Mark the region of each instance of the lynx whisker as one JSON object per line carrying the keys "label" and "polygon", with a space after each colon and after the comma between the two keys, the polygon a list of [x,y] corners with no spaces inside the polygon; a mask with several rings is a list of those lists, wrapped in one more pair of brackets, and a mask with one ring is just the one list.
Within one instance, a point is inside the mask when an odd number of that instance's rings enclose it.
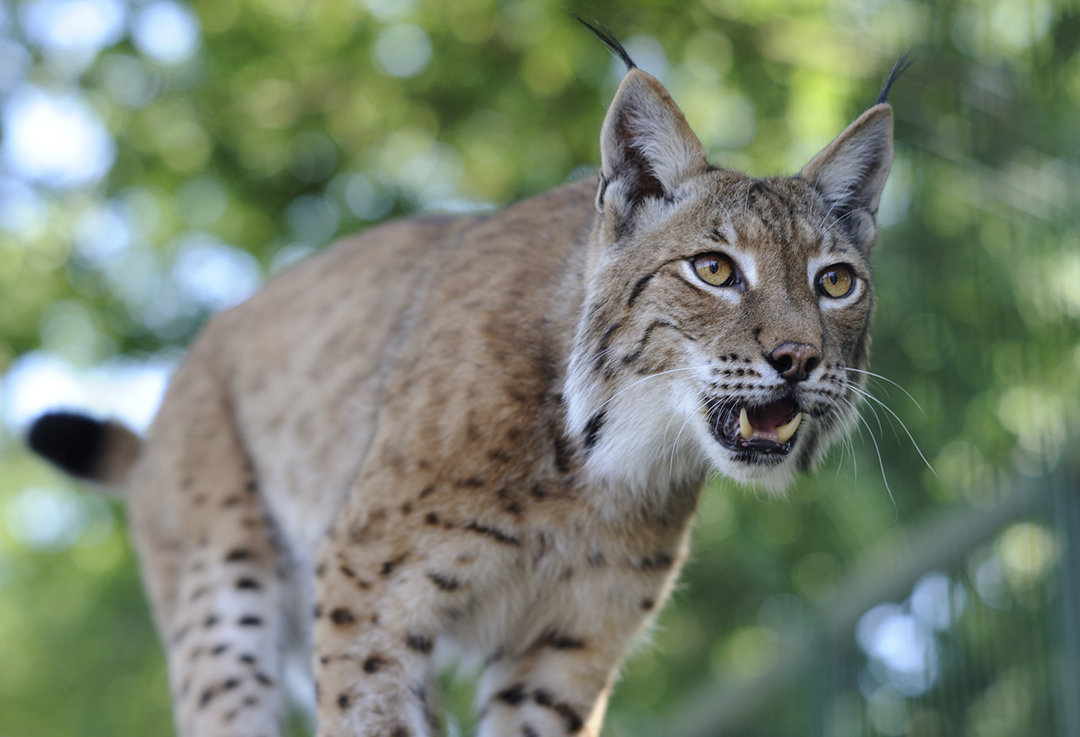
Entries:
{"label": "lynx whisker", "polygon": [[874,404],[878,405],[901,427],[919,456],[930,472],[936,476],[936,472],[926,457],[907,426],[899,416],[884,402],[872,394],[870,391],[850,382],[844,382],[849,388],[872,404],[865,405],[873,411],[876,416],[877,414],[872,405]]}
{"label": "lynx whisker", "polygon": [[883,459],[878,441],[868,421],[857,410],[857,408],[851,400],[844,398],[840,401],[842,401],[850,406],[856,413],[857,422],[856,429],[860,423],[865,427],[869,436],[877,458],[884,486],[894,509],[894,514],[898,516],[898,508],[895,497],[892,492],[888,481]]}
{"label": "lynx whisker", "polygon": [[650,374],[639,379],[624,387],[599,405],[595,410],[598,411],[605,408],[606,406],[626,392],[645,382],[662,376],[685,371],[695,371],[707,368],[711,365],[707,363],[694,366],[669,369]]}
{"label": "lynx whisker", "polygon": [[872,378],[888,383],[901,391],[921,412],[925,413],[924,409],[911,393],[906,390],[902,385],[880,374],[870,371],[851,367],[841,366],[843,370],[865,375]]}

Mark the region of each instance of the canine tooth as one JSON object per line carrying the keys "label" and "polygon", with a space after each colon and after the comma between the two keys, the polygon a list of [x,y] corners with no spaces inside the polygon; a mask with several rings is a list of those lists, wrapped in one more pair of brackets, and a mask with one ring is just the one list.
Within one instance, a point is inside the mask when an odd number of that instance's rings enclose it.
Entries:
{"label": "canine tooth", "polygon": [[781,442],[787,442],[794,434],[800,425],[802,417],[802,412],[796,414],[792,420],[786,424],[776,428],[776,432],[778,437]]}
{"label": "canine tooth", "polygon": [[753,433],[753,428],[749,420],[745,407],[740,410],[739,424],[740,434],[743,439],[749,439]]}

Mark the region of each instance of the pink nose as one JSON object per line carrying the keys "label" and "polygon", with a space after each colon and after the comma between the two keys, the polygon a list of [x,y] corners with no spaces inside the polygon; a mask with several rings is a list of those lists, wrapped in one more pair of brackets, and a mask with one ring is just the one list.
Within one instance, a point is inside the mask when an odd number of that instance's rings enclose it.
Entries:
{"label": "pink nose", "polygon": [[767,355],[766,359],[782,377],[790,382],[803,381],[818,366],[821,360],[820,351],[814,346],[803,343],[783,342]]}

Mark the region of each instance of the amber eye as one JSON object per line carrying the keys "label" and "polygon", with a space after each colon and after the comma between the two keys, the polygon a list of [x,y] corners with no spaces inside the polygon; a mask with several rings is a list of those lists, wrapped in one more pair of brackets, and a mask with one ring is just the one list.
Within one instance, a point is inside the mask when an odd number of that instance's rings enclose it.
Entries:
{"label": "amber eye", "polygon": [[732,263],[728,257],[718,253],[708,253],[694,257],[691,263],[698,276],[706,283],[713,286],[732,286],[737,280],[736,272]]}
{"label": "amber eye", "polygon": [[823,269],[820,273],[817,280],[818,287],[823,295],[838,299],[848,296],[854,287],[855,277],[850,267],[843,264],[836,264]]}

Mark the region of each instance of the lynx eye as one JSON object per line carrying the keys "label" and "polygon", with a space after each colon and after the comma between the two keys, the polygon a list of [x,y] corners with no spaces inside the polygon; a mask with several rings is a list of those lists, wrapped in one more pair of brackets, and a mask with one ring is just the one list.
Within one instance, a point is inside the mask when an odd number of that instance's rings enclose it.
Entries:
{"label": "lynx eye", "polygon": [[822,270],[818,275],[817,284],[819,289],[822,294],[831,298],[838,299],[848,296],[851,292],[855,283],[855,277],[850,267],[843,264],[834,264]]}
{"label": "lynx eye", "polygon": [[690,263],[699,277],[707,284],[718,287],[734,285],[738,278],[733,264],[728,257],[718,253],[708,253],[695,256]]}

